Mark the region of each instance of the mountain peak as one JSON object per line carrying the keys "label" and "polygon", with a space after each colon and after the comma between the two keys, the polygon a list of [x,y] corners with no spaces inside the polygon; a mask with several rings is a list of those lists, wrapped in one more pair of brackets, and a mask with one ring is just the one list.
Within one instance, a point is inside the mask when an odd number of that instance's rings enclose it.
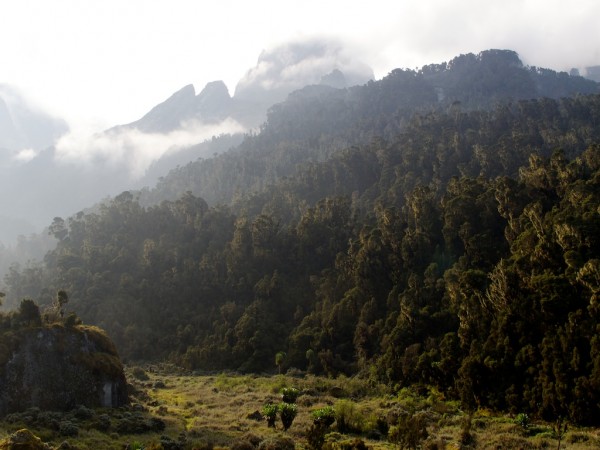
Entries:
{"label": "mountain peak", "polygon": [[219,80],[207,83],[204,89],[197,95],[195,100],[194,115],[206,121],[224,120],[231,112],[231,104],[232,100],[226,85],[223,81]]}

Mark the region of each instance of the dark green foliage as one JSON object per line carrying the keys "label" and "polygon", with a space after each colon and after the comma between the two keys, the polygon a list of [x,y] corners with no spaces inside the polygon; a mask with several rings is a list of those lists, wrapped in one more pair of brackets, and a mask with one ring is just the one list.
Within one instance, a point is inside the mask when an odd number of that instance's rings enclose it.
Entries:
{"label": "dark green foliage", "polygon": [[523,429],[527,429],[529,427],[530,423],[530,419],[528,415],[524,413],[519,413],[515,418],[514,420],[516,424],[520,425]]}
{"label": "dark green foliage", "polygon": [[158,418],[152,417],[148,418],[140,413],[132,413],[126,412],[122,418],[116,421],[114,427],[117,432],[121,434],[141,434],[149,432],[162,432],[165,428],[165,424],[163,420]]}
{"label": "dark green foliage", "polygon": [[278,405],[273,404],[269,403],[262,407],[262,416],[266,419],[268,427],[275,428],[275,425],[279,409]]}
{"label": "dark green foliage", "polygon": [[388,432],[388,436],[390,441],[396,444],[402,449],[415,449],[419,447],[422,442],[428,437],[427,426],[427,422],[424,413],[418,413],[413,415],[405,414],[398,418],[398,423],[390,428]]}
{"label": "dark green foliage", "polygon": [[297,399],[300,395],[300,391],[296,388],[291,387],[293,388],[283,388],[281,391],[282,400],[284,403],[288,403],[290,404],[295,403]]}
{"label": "dark green foliage", "polygon": [[76,425],[68,421],[64,421],[59,424],[59,429],[58,431],[61,436],[77,436],[79,432],[79,427]]}
{"label": "dark green foliage", "polygon": [[332,425],[335,421],[336,416],[334,408],[330,406],[326,406],[312,411],[311,416],[315,425],[322,425],[328,427]]}
{"label": "dark green foliage", "polygon": [[33,300],[29,299],[23,299],[20,304],[16,319],[21,325],[28,326],[33,326],[33,327],[41,325],[41,318],[40,311],[38,306]]}
{"label": "dark green foliage", "polygon": [[284,430],[288,430],[292,424],[297,414],[297,405],[293,403],[286,403],[284,402],[279,405],[278,410],[283,427]]}

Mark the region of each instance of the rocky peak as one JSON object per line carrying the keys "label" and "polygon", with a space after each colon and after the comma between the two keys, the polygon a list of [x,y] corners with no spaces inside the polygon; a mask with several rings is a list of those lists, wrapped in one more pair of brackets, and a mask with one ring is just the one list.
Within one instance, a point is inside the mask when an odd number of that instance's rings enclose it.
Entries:
{"label": "rocky peak", "polygon": [[179,127],[181,118],[187,116],[193,107],[195,100],[195,90],[194,85],[190,84],[185,86],[173,94],[165,101],[157,105],[139,120],[128,125],[127,127],[133,127],[145,132],[167,132]]}
{"label": "rocky peak", "polygon": [[196,97],[195,101],[194,116],[205,121],[222,120],[232,113],[231,108],[232,101],[227,88],[223,81],[219,80],[217,81],[209,82],[201,92]]}

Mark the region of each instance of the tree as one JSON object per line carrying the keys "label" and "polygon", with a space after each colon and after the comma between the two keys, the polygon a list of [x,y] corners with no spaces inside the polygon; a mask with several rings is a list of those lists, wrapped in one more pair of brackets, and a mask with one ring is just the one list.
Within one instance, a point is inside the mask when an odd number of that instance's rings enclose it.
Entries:
{"label": "tree", "polygon": [[23,299],[20,304],[17,316],[20,323],[26,326],[41,326],[41,320],[40,311],[38,306],[33,300],[29,299]]}
{"label": "tree", "polygon": [[282,351],[278,352],[277,352],[275,356],[275,363],[278,368],[278,371],[280,375],[281,373],[281,367],[286,358],[286,353]]}

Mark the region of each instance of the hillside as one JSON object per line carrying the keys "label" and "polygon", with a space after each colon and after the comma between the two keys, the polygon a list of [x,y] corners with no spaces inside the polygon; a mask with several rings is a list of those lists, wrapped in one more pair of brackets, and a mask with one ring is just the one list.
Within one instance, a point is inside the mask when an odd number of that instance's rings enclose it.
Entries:
{"label": "hillside", "polygon": [[80,317],[106,329],[125,358],[132,360],[169,360],[190,369],[272,371],[276,353],[286,352],[281,366],[330,376],[356,374],[397,388],[429,384],[469,409],[479,407],[532,413],[549,420],[564,416],[579,424],[598,424],[600,384],[596,330],[600,240],[600,97],[597,83],[520,65],[512,52],[488,51],[417,71],[396,70],[383,80],[355,88],[307,87],[272,109],[264,127],[230,152],[174,170],[152,190],[122,193],[93,212],[55,219],[50,229],[59,242],[40,265],[7,276],[8,302],[30,296],[49,303],[49,292],[66,288]]}
{"label": "hillside", "polygon": [[289,95],[286,101],[275,105],[269,110],[268,119],[257,135],[251,135],[233,152],[222,154],[217,157],[195,161],[174,170],[162,179],[155,188],[141,194],[143,204],[154,204],[166,199],[174,200],[188,191],[205,199],[209,204],[230,203],[241,193],[259,191],[267,184],[294,173],[298,164],[327,160],[334,152],[356,145],[367,145],[377,138],[392,140],[404,131],[416,114],[422,116],[490,109],[501,103],[533,99],[570,97],[580,94],[600,93],[599,83],[550,70],[524,66],[515,52],[504,50],[489,50],[477,54],[461,55],[446,63],[428,65],[419,70],[396,69],[381,80],[343,89],[320,85],[308,86]]}

